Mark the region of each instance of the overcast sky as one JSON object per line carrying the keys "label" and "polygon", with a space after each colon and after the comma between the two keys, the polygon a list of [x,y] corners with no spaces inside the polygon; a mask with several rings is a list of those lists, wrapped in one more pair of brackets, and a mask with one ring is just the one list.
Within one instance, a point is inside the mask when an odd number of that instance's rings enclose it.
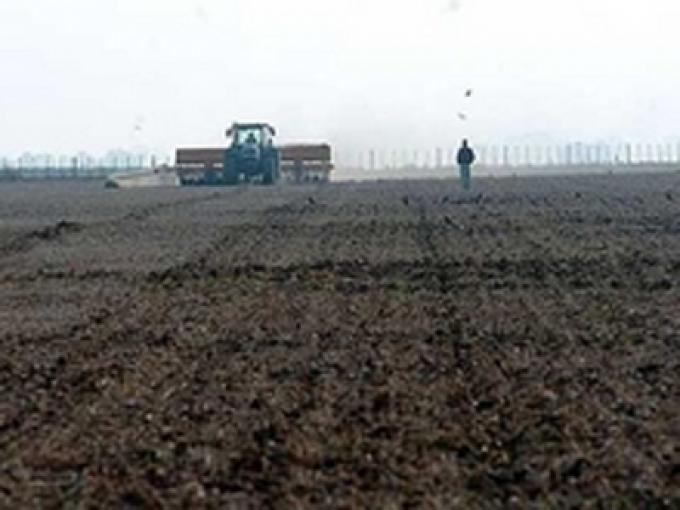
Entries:
{"label": "overcast sky", "polygon": [[[483,142],[556,142],[578,140],[670,140],[680,133],[680,2],[676,0],[287,0],[1,0],[0,5],[0,155],[14,156],[25,150],[63,152],[82,149],[98,153],[117,147],[170,152],[177,145],[222,144],[224,128],[233,120],[271,121],[278,128],[281,141],[328,140],[343,151],[369,147],[412,148],[456,143],[462,135]],[[464,98],[466,88],[475,90],[471,98]]]}

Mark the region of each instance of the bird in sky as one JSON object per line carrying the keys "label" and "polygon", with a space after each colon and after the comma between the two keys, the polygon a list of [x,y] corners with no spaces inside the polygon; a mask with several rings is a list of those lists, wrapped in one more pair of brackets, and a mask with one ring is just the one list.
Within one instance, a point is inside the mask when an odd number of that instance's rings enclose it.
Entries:
{"label": "bird in sky", "polygon": [[461,6],[461,4],[460,0],[449,0],[448,5],[448,11],[452,12],[456,12],[460,10]]}

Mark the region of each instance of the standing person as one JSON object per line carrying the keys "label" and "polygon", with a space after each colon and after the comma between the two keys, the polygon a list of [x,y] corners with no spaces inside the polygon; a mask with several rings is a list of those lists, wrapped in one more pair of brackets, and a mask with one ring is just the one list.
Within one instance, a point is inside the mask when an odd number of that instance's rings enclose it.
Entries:
{"label": "standing person", "polygon": [[476,158],[474,151],[469,147],[467,139],[464,139],[457,155],[457,162],[460,168],[460,179],[464,190],[469,190],[471,185],[471,167]]}

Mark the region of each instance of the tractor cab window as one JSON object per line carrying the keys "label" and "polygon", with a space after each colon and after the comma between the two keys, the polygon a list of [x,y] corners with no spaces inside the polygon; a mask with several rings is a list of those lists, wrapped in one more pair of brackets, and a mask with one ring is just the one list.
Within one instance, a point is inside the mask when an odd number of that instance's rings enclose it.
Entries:
{"label": "tractor cab window", "polygon": [[272,145],[273,141],[272,137],[270,133],[266,128],[262,132],[262,139],[263,145],[268,146]]}
{"label": "tractor cab window", "polygon": [[237,131],[237,142],[239,145],[246,144],[255,144],[259,145],[262,141],[262,135],[261,130],[257,129],[246,129]]}

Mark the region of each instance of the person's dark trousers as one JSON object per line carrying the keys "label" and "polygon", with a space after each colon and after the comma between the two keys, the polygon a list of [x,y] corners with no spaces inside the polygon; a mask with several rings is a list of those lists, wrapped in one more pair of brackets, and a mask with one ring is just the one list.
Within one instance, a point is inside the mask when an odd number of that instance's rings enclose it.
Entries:
{"label": "person's dark trousers", "polygon": [[460,165],[460,178],[462,186],[464,190],[469,190],[471,186],[471,165]]}

